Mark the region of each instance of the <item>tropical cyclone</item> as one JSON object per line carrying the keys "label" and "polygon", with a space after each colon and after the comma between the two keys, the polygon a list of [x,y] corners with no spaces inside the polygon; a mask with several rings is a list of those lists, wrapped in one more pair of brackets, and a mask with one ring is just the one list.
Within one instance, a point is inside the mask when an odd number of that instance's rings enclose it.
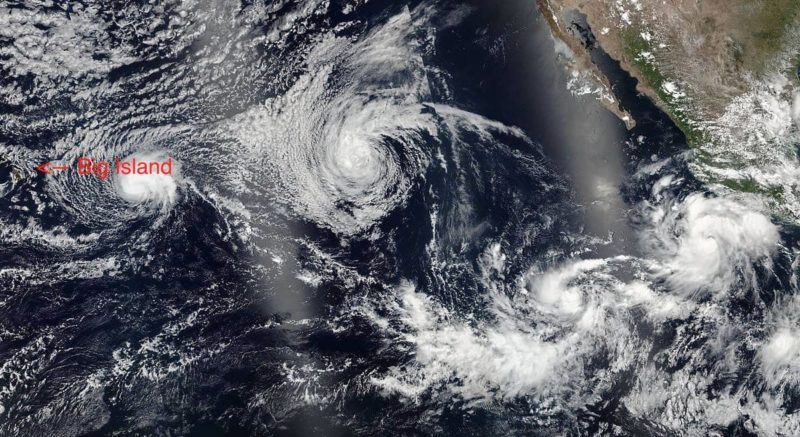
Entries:
{"label": "tropical cyclone", "polygon": [[[581,46],[569,41],[570,14],[576,11],[584,14],[598,44],[639,82],[638,90],[649,97],[673,119],[697,153],[693,170],[706,181],[722,190],[763,195],[777,210],[796,219],[800,216],[800,204],[797,182],[800,172],[793,144],[797,144],[798,132],[795,120],[800,114],[800,95],[798,91],[798,64],[800,53],[800,2],[793,0],[756,1],[734,0],[537,0],[538,5],[556,35],[574,49]],[[587,54],[577,51],[575,56],[585,58]]]}

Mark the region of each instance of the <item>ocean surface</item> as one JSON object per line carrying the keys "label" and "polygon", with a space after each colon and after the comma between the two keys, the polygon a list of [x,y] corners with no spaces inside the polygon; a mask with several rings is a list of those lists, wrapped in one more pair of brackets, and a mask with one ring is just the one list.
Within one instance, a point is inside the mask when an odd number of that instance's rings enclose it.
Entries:
{"label": "ocean surface", "polygon": [[[614,90],[610,97],[571,64],[569,48],[554,38],[532,1],[307,1],[267,2],[71,3],[65,6],[14,2],[0,7],[0,145],[0,434],[24,436],[215,435],[792,435],[800,432],[797,228],[754,205],[710,195],[687,168],[693,155],[675,124],[635,90],[636,83],[592,41],[591,31],[576,15],[574,27]],[[177,168],[171,175],[97,178],[66,171],[43,176],[34,167],[45,161],[71,163],[84,156],[99,160],[173,158]],[[630,130],[600,102],[611,97],[632,116],[637,126]]]}

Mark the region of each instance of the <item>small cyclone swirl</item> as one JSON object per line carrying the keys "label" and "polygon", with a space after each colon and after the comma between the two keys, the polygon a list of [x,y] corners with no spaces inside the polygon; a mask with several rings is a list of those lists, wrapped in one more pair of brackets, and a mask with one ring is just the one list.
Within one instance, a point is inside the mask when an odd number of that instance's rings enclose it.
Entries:
{"label": "small cyclone swirl", "polygon": [[[179,199],[178,188],[183,183],[179,164],[184,154],[189,152],[189,127],[164,126],[153,128],[143,128],[120,132],[107,128],[87,132],[68,140],[63,144],[77,144],[78,147],[68,150],[59,161],[70,165],[70,171],[53,175],[47,186],[53,197],[80,222],[91,227],[103,228],[124,226],[132,221],[160,216],[169,211]],[[142,161],[164,161],[171,158],[176,164],[169,175],[129,175],[115,174],[115,160],[129,160],[133,158]],[[100,178],[93,174],[79,174],[76,170],[76,164],[81,157],[88,157],[94,162],[108,162],[108,178]]]}
{"label": "small cyclone swirl", "polygon": [[[120,197],[134,205],[149,207],[159,206],[161,210],[165,210],[172,206],[177,200],[177,185],[175,180],[179,175],[171,170],[169,174],[134,174],[118,175],[114,177],[115,188]],[[164,151],[151,153],[134,154],[124,159],[124,161],[137,160],[141,162],[169,162],[172,168],[172,159]]]}

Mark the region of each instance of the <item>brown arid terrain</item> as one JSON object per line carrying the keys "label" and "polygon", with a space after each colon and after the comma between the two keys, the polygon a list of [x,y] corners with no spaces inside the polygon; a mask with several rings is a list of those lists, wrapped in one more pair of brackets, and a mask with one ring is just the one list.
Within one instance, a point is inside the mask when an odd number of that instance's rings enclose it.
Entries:
{"label": "brown arid terrain", "polygon": [[599,45],[639,82],[638,90],[649,97],[675,121],[696,153],[693,165],[695,173],[713,186],[741,195],[750,194],[760,195],[779,213],[797,219],[800,215],[800,194],[797,189],[800,176],[796,147],[798,136],[797,121],[800,117],[798,66],[800,62],[800,0],[536,0],[540,10],[550,24],[556,37],[563,40],[574,51],[579,64],[589,64],[579,44],[569,39],[570,15],[576,11],[584,15]]}

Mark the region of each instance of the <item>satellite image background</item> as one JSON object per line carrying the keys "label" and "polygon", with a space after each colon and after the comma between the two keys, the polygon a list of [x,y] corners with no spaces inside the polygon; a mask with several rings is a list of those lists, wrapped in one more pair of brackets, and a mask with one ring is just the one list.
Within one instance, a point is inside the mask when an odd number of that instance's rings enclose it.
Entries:
{"label": "satellite image background", "polygon": [[[800,6],[781,0],[759,6],[695,2],[542,0],[406,1],[374,0],[71,2],[0,0],[0,436],[221,435],[800,435],[799,160],[800,82]],[[133,159],[175,163],[170,174],[96,176],[77,172],[76,163],[86,156],[95,162]]]}

